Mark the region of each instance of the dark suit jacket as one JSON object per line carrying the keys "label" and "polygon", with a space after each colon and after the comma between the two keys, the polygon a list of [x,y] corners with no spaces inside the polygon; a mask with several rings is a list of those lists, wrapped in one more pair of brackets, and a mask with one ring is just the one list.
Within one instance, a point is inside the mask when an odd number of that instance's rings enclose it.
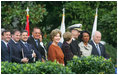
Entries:
{"label": "dark suit jacket", "polygon": [[23,49],[24,55],[25,58],[26,56],[29,60],[29,62],[33,62],[32,53],[34,52],[31,50],[35,50],[33,51],[35,52],[37,57],[36,56],[36,61],[41,60],[41,55],[40,54],[31,44],[27,43],[28,45],[28,50],[26,47],[20,40],[19,42],[20,44]]}
{"label": "dark suit jacket", "polygon": [[76,40],[72,40],[72,42],[70,44],[70,48],[74,56],[75,55],[80,56],[81,52],[80,54],[80,49],[78,45],[78,42]]}
{"label": "dark suit jacket", "polygon": [[1,41],[1,61],[10,61],[10,54],[7,47],[3,41]]}
{"label": "dark suit jacket", "polygon": [[[99,56],[97,49],[94,43],[93,42],[93,41],[88,42],[92,45],[92,53],[90,54],[95,55]],[[107,57],[107,55],[106,54],[104,44],[103,46],[100,42],[99,44],[99,47],[101,52],[101,56],[105,57],[106,59]]]}
{"label": "dark suit jacket", "polygon": [[23,58],[22,53],[21,47],[19,43],[16,44],[12,39],[8,42],[8,43],[10,51],[10,56],[11,62],[14,62],[21,63],[21,59]]}
{"label": "dark suit jacket", "polygon": [[45,59],[45,52],[43,48],[40,44],[40,40],[37,41],[39,41],[38,44],[38,48],[35,41],[33,37],[31,36],[29,37],[27,42],[36,48],[36,49],[41,55],[41,57]]}

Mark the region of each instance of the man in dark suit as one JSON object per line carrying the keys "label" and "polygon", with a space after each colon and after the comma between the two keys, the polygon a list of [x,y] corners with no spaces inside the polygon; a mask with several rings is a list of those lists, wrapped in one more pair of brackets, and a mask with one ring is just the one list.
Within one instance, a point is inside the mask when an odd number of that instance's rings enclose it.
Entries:
{"label": "man in dark suit", "polygon": [[2,38],[3,36],[1,43],[1,61],[10,61],[10,54],[8,49],[8,45],[7,45],[9,40],[11,39],[11,35],[10,31],[6,30],[5,29],[2,33]]}
{"label": "man in dark suit", "polygon": [[28,62],[28,58],[24,57],[23,51],[21,46],[20,45],[19,41],[20,39],[20,31],[18,30],[13,30],[12,34],[12,38],[11,39],[8,43],[8,44],[10,51],[10,58],[11,62],[22,63],[27,63]]}
{"label": "man in dark suit", "polygon": [[107,55],[106,54],[104,45],[103,45],[100,43],[101,39],[101,33],[99,31],[95,31],[93,36],[93,40],[90,41],[90,43],[92,46],[92,53],[90,54],[98,56],[102,56],[106,58],[107,58]]}
{"label": "man in dark suit", "polygon": [[42,58],[45,59],[46,58],[45,54],[45,50],[44,49],[40,44],[40,36],[41,32],[39,28],[38,27],[34,27],[36,28],[33,28],[33,31],[31,36],[29,37],[27,42],[35,47],[38,52],[39,50],[39,54],[40,53]]}
{"label": "man in dark suit", "polygon": [[27,57],[29,60],[29,62],[34,62],[40,60],[41,60],[41,55],[40,54],[31,44],[27,43],[28,37],[28,33],[25,29],[24,31],[22,31],[21,35],[21,39],[19,43],[20,43],[20,44],[23,49],[24,53],[24,57]]}

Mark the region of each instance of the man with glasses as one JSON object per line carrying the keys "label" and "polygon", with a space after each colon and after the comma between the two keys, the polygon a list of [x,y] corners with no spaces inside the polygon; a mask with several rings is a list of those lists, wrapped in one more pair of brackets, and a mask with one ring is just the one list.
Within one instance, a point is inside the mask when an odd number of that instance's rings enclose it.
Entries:
{"label": "man with glasses", "polygon": [[36,27],[34,27],[32,33],[33,34],[29,37],[27,42],[30,44],[31,44],[38,50],[41,55],[42,58],[45,59],[45,50],[41,47],[40,42],[40,36],[41,32],[40,28]]}

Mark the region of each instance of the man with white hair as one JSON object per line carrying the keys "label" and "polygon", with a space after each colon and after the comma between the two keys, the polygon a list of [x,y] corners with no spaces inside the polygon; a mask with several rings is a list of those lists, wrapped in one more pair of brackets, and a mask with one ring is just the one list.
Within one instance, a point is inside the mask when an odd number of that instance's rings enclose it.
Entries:
{"label": "man with white hair", "polygon": [[92,37],[93,37],[93,40],[90,41],[90,43],[92,46],[93,47],[91,55],[92,53],[92,55],[103,56],[105,58],[107,58],[107,55],[106,54],[104,45],[100,43],[101,39],[101,33],[99,31],[95,31]]}

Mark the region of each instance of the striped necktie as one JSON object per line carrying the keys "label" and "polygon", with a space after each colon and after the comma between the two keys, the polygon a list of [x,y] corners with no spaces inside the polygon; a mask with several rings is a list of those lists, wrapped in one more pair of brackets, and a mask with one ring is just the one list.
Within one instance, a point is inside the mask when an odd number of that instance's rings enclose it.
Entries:
{"label": "striped necktie", "polygon": [[101,56],[101,52],[98,44],[96,46],[99,56]]}

